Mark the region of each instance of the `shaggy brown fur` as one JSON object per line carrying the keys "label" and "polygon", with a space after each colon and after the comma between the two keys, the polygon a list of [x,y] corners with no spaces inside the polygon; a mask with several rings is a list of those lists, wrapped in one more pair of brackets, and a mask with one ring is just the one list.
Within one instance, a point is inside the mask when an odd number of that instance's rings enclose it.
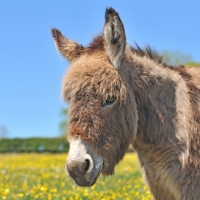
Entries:
{"label": "shaggy brown fur", "polygon": [[[160,56],[149,48],[142,50],[138,47],[134,48],[126,45],[126,39],[123,25],[118,14],[111,8],[106,10],[106,19],[103,35],[96,38],[89,46],[85,48],[67,39],[57,30],[53,29],[53,34],[57,47],[66,58],[72,62],[71,66],[63,80],[63,98],[69,101],[69,123],[68,138],[80,137],[88,142],[97,154],[102,156],[104,163],[102,174],[112,174],[114,170],[114,166],[122,159],[129,145],[132,143],[138,155],[144,175],[152,193],[157,200],[200,200],[200,100],[200,68],[192,69],[183,67],[173,68],[163,64]],[[112,96],[116,98],[115,102],[111,105],[103,107],[104,103]]]}

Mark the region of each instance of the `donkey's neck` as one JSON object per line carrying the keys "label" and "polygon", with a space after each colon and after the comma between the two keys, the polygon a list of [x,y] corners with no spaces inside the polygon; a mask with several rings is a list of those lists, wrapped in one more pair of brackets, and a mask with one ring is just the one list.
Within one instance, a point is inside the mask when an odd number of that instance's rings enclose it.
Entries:
{"label": "donkey's neck", "polygon": [[[155,62],[147,58],[134,55],[128,55],[125,61],[124,70],[129,89],[135,96],[137,107],[139,121],[138,122],[138,129],[136,139],[133,145],[138,155],[141,164],[145,172],[150,188],[156,199],[173,199],[181,199],[179,190],[176,184],[176,180],[178,180],[177,171],[181,171],[182,167],[187,162],[189,153],[189,138],[190,126],[188,120],[192,119],[190,111],[191,107],[186,80],[176,71]],[[173,167],[172,163],[176,163],[176,168]],[[159,194],[163,194],[163,196],[156,196]]]}
{"label": "donkey's neck", "polygon": [[154,61],[144,57],[139,57],[133,55],[130,60],[127,68],[129,76],[130,87],[134,94],[135,95],[138,113],[139,118],[138,125],[138,131],[137,136],[138,140],[146,145],[149,144],[153,145],[157,144],[160,145],[168,142],[173,143],[175,138],[174,118],[176,117],[176,109],[175,105],[176,97],[176,82],[174,81],[172,76],[174,76],[171,69],[162,67]]}
{"label": "donkey's neck", "polygon": [[141,152],[148,152],[152,150],[152,153],[160,149],[164,150],[166,152],[174,150],[176,155],[180,155],[184,152],[184,148],[189,142],[187,131],[188,132],[189,128],[187,119],[190,118],[188,110],[191,110],[190,105],[190,99],[188,99],[186,82],[179,73],[167,67],[165,67],[145,57],[141,57],[134,55],[128,55],[125,62],[126,62],[124,69],[128,78],[127,81],[129,84],[130,90],[135,96],[138,114],[138,127],[136,139],[134,146],[135,149]]}

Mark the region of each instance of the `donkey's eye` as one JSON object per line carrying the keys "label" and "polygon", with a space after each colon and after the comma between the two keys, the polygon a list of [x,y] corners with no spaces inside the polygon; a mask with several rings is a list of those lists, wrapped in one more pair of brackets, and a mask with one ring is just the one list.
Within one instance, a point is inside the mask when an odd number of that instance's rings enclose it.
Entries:
{"label": "donkey's eye", "polygon": [[116,98],[115,96],[108,96],[108,98],[106,99],[107,100],[101,103],[101,107],[103,107],[113,104],[115,102]]}

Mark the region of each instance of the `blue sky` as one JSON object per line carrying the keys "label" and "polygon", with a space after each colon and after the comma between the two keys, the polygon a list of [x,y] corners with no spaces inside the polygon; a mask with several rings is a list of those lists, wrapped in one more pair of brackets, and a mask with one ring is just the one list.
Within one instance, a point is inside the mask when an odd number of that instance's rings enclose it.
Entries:
{"label": "blue sky", "polygon": [[200,18],[199,13],[200,1],[196,0],[152,0],[154,1],[144,0],[136,1],[132,0],[116,1],[117,0],[97,1],[69,1],[65,0],[54,1],[24,0],[9,0],[0,2],[0,107],[0,126],[6,126],[10,137],[31,137],[35,136],[50,137],[58,136],[59,131],[58,124],[61,120],[60,111],[61,107],[65,106],[61,98],[61,87],[62,77],[69,65],[67,61],[56,51],[51,35],[50,30],[53,27],[60,29],[64,35],[84,45],[88,44],[94,36],[101,32],[104,22],[104,18],[105,8],[111,6],[118,11],[124,24],[128,42],[132,44],[134,40],[141,46],[149,44],[159,51],[166,50],[172,51],[177,50],[183,53],[191,55],[194,61],[200,61]]}

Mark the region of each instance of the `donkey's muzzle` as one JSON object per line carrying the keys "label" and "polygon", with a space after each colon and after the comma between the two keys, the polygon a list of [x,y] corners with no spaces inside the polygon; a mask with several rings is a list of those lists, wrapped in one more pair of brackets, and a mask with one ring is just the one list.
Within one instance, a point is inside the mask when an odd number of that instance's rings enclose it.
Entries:
{"label": "donkey's muzzle", "polygon": [[66,171],[69,176],[75,181],[77,185],[86,187],[91,186],[95,183],[99,175],[102,168],[103,162],[103,158],[102,160],[101,156],[97,155],[86,141],[83,141],[80,137],[78,138],[72,139],[70,142],[70,148],[68,156],[66,162]]}
{"label": "donkey's muzzle", "polygon": [[98,176],[100,169],[98,172],[94,169],[94,165],[92,157],[88,154],[87,154],[83,157],[85,158],[75,160],[75,158],[73,159],[68,158],[67,160],[66,167],[67,172],[71,178],[75,181],[77,185],[85,187],[91,186],[95,183]]}

